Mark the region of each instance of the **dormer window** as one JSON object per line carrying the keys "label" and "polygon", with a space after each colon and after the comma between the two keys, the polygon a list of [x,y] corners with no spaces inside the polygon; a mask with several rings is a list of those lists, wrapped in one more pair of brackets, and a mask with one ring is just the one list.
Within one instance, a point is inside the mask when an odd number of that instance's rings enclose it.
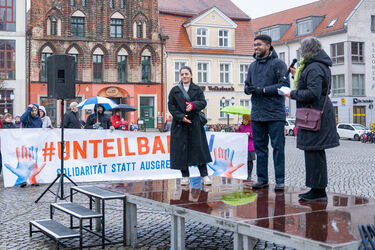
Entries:
{"label": "dormer window", "polygon": [[307,35],[312,33],[321,22],[324,18],[324,16],[309,16],[311,17],[304,18],[296,21],[297,26],[297,30],[296,35],[298,36],[302,36]]}
{"label": "dormer window", "polygon": [[207,42],[208,38],[208,30],[205,28],[198,28],[197,31],[197,46],[208,46]]}
{"label": "dormer window", "polygon": [[229,30],[225,30],[221,29],[223,30],[219,30],[219,47],[230,47],[229,42]]}
{"label": "dormer window", "polygon": [[297,22],[297,36],[308,35],[306,34],[311,34],[313,30],[312,29],[312,20],[310,19],[306,20],[305,20]]}
{"label": "dormer window", "polygon": [[277,27],[273,27],[265,29],[260,31],[260,34],[265,35],[267,35],[271,37],[272,41],[276,41],[280,40],[280,29],[278,25]]}

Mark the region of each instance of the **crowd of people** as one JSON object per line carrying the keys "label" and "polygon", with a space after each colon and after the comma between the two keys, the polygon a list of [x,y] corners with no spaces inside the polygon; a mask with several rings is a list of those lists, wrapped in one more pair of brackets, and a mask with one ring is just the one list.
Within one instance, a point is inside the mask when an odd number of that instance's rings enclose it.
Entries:
{"label": "crowd of people", "polygon": [[[96,105],[92,114],[87,117],[86,121],[82,120],[79,115],[78,102],[73,102],[69,105],[70,109],[64,114],[63,123],[64,128],[81,129],[83,128],[88,129],[112,129],[136,131],[138,130],[138,126],[132,122],[129,124],[125,119],[121,117],[121,109],[114,109],[112,117],[105,113],[105,109],[103,105],[99,104]],[[53,129],[54,127],[50,118],[47,114],[45,107],[32,103],[22,115],[17,115],[13,118],[12,114],[8,113],[4,115],[0,115],[0,128],[4,129],[19,128],[48,128]]]}

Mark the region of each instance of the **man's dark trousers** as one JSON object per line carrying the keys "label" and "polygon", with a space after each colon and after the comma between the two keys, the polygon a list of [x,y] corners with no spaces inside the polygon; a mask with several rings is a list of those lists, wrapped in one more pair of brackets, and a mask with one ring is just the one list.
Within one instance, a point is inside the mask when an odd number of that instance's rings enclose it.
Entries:
{"label": "man's dark trousers", "polygon": [[265,122],[251,121],[251,125],[253,133],[253,141],[256,154],[257,158],[256,162],[257,164],[257,172],[258,182],[264,182],[268,183],[268,151],[269,137],[271,140],[271,145],[273,149],[273,155],[275,174],[276,184],[283,184],[285,179],[285,136],[284,131],[285,121],[267,121]]}

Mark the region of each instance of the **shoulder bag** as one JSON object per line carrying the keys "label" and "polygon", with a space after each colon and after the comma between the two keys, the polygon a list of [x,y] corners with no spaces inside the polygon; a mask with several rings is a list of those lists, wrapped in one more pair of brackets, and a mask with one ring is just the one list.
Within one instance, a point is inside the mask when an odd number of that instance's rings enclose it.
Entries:
{"label": "shoulder bag", "polygon": [[[180,82],[178,85],[178,86],[182,92],[185,98],[188,102],[192,102],[191,98],[190,97]],[[202,124],[203,125],[207,124],[207,119],[205,115],[201,110],[199,113],[199,117]]]}
{"label": "shoulder bag", "polygon": [[328,98],[328,94],[330,89],[330,78],[324,103],[322,110],[315,109],[310,106],[310,107],[301,108],[297,108],[296,113],[296,117],[295,126],[300,129],[312,131],[319,131],[321,126],[321,120],[326,104]]}

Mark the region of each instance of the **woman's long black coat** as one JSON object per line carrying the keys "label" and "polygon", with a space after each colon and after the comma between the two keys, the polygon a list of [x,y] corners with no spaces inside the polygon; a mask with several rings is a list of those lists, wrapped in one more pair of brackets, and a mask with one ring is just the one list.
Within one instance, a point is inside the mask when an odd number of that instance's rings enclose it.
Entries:
{"label": "woman's long black coat", "polygon": [[[199,112],[204,109],[207,105],[204,94],[201,88],[193,83],[191,83],[187,92],[190,97],[193,104],[193,110],[189,112],[186,112],[186,107],[184,95],[178,86],[174,86],[169,93],[168,102],[168,108],[173,117],[171,129],[170,150],[170,163],[172,169],[187,170],[189,166],[207,163],[212,161],[208,146],[206,135],[205,131],[199,117]],[[188,119],[192,121],[192,125],[181,121],[185,115],[188,115]]]}
{"label": "woman's long black coat", "polygon": [[[323,107],[327,91],[329,91],[328,86],[331,75],[329,67],[333,65],[331,60],[324,50],[321,50],[319,54],[310,60],[306,65],[298,82],[297,90],[291,91],[291,98],[297,100],[297,108],[308,107],[310,104],[313,108],[321,110]],[[297,148],[309,151],[326,149],[335,147],[339,145],[339,136],[337,132],[334,108],[329,97],[327,101],[322,117],[320,130],[315,132],[301,129],[298,129],[297,138]]]}

